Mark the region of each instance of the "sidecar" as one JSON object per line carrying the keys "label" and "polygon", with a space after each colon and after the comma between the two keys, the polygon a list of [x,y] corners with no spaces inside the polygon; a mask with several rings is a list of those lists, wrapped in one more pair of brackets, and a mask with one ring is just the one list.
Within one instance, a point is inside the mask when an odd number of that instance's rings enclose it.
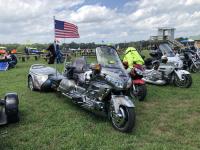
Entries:
{"label": "sidecar", "polygon": [[64,77],[55,69],[51,67],[49,67],[43,64],[35,64],[30,67],[30,68],[28,76],[28,87],[33,91],[37,90],[42,91],[46,91],[55,90],[58,86],[60,82]]}
{"label": "sidecar", "polygon": [[4,99],[0,99],[0,125],[4,125],[9,123],[13,123],[19,121],[18,107],[19,101],[17,93],[8,93],[6,94]]}

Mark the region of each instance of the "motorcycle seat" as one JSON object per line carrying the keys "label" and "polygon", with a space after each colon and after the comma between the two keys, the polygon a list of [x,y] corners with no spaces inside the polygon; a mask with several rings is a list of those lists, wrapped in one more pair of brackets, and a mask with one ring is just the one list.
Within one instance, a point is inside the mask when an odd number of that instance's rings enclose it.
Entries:
{"label": "motorcycle seat", "polygon": [[74,77],[73,75],[74,80],[81,84],[85,83],[85,80],[84,73],[74,73]]}
{"label": "motorcycle seat", "polygon": [[49,79],[52,81],[56,82],[60,82],[63,78],[64,80],[64,76],[60,75],[54,75],[56,74],[52,75],[49,75]]}
{"label": "motorcycle seat", "polygon": [[149,58],[145,60],[145,65],[147,69],[152,69],[153,67],[156,71],[157,70],[160,64],[160,62],[161,61],[157,60],[151,58]]}

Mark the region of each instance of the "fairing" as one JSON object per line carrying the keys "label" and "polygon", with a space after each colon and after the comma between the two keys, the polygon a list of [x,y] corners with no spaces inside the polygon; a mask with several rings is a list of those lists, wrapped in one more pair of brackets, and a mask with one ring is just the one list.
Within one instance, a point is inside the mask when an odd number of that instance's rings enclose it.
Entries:
{"label": "fairing", "polygon": [[175,55],[175,54],[169,45],[170,44],[164,43],[159,45],[159,49],[161,50],[162,54],[162,55],[166,55],[168,60],[168,63],[173,63],[176,67],[181,68],[183,67],[183,62],[178,55]]}
{"label": "fairing", "polygon": [[125,88],[127,84],[127,83],[130,78],[123,66],[119,57],[115,49],[111,47],[99,47],[96,49],[96,53],[97,61],[100,65],[101,63],[102,69],[101,73],[104,74],[110,78],[112,78],[113,82],[119,83],[122,84],[121,88]]}

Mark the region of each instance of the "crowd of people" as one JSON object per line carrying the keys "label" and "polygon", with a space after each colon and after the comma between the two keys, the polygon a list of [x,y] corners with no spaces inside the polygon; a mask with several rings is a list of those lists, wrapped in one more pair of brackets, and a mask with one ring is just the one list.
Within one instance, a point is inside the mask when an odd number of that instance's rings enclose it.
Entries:
{"label": "crowd of people", "polygon": [[13,53],[12,55],[11,51],[5,51],[5,53],[1,56],[0,57],[0,61],[7,62],[8,64],[8,68],[13,68],[17,63],[17,58]]}

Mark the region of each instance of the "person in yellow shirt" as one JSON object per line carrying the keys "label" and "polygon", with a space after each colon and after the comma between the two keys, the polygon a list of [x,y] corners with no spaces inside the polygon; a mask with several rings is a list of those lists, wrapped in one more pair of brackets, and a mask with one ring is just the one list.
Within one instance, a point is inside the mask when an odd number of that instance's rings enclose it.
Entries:
{"label": "person in yellow shirt", "polygon": [[123,63],[125,66],[125,68],[130,70],[135,66],[133,65],[137,64],[143,65],[144,64],[144,60],[143,59],[134,47],[128,47],[125,52],[125,55],[123,59]]}

